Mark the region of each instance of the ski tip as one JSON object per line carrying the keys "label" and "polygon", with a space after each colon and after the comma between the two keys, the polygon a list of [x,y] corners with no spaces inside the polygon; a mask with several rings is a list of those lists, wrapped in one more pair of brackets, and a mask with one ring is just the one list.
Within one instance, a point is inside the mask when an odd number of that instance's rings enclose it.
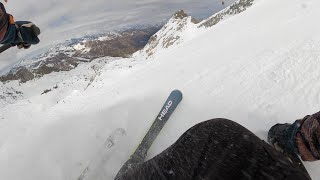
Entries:
{"label": "ski tip", "polygon": [[171,94],[177,97],[180,97],[182,100],[183,95],[181,91],[177,89],[176,89],[172,91]]}

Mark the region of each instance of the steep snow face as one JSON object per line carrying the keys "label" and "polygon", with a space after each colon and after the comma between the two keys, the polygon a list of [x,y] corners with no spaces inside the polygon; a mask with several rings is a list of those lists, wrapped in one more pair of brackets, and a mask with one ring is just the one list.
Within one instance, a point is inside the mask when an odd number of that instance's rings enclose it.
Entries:
{"label": "steep snow face", "polygon": [[189,16],[182,10],[176,12],[168,22],[155,34],[151,37],[147,44],[142,50],[135,53],[135,56],[143,56],[146,58],[150,58],[154,57],[156,53],[161,53],[163,49],[167,49],[172,46],[175,45],[180,44],[180,43],[185,41],[189,38],[186,34],[190,35],[189,31],[194,31],[198,22],[198,21],[190,16]]}
{"label": "steep snow face", "polygon": [[[309,114],[319,111],[320,103],[320,72],[320,25],[316,23],[320,14],[320,1],[316,0],[301,1],[297,0],[258,0],[250,8],[211,27],[194,28],[189,26],[184,32],[190,31],[193,37],[168,50],[159,45],[159,53],[155,53],[153,61],[145,61],[143,52],[131,58],[118,60],[97,59],[73,71],[72,77],[68,72],[60,72],[42,77],[37,81],[28,82],[22,87],[16,84],[16,90],[29,94],[29,98],[1,108],[0,113],[0,179],[20,180],[47,179],[77,179],[87,166],[92,163],[94,168],[86,179],[112,179],[120,168],[140,142],[171,90],[180,89],[184,95],[184,99],[169,120],[149,151],[148,158],[152,158],[175,142],[182,133],[195,124],[211,118],[222,117],[232,119],[246,127],[261,138],[266,139],[268,129],[276,123],[292,122]],[[125,129],[126,133],[111,149],[105,150],[104,143],[111,133],[118,128]],[[313,179],[320,177],[320,162],[304,163]],[[45,88],[53,90],[41,95]],[[53,89],[57,83],[59,88]],[[6,89],[9,93],[14,90]]]}

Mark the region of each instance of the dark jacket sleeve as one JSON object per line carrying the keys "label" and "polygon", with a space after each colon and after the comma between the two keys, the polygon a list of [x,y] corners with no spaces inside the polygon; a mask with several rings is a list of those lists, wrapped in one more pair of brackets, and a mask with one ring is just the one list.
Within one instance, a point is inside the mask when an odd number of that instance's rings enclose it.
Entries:
{"label": "dark jacket sleeve", "polygon": [[0,44],[6,44],[14,42],[14,41],[16,37],[16,29],[15,25],[10,23],[10,16],[6,11],[3,4],[0,1]]}

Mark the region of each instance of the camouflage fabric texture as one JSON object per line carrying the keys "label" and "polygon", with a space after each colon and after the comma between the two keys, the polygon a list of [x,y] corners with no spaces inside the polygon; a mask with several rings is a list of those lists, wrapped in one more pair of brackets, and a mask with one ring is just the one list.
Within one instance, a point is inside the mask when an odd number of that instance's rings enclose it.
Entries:
{"label": "camouflage fabric texture", "polygon": [[320,159],[320,112],[314,113],[316,114],[306,116],[306,117],[300,120],[296,121],[300,123],[300,129],[297,134],[296,139],[297,146],[299,154],[304,161],[315,161]]}

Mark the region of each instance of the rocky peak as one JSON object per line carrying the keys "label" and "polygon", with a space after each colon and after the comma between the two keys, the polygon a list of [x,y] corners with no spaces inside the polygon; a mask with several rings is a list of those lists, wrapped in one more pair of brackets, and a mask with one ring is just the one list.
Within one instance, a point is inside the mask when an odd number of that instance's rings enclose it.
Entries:
{"label": "rocky peak", "polygon": [[182,10],[177,11],[175,14],[174,14],[172,18],[177,19],[182,19],[186,17],[188,17],[188,15]]}
{"label": "rocky peak", "polygon": [[151,57],[156,53],[160,52],[162,49],[166,49],[173,45],[180,44],[178,43],[182,42],[184,31],[190,26],[195,26],[198,22],[197,20],[190,16],[182,10],[180,10],[173,14],[173,15],[169,21],[155,34],[150,38],[146,46],[138,53],[147,57],[147,58]]}
{"label": "rocky peak", "polygon": [[188,18],[191,18],[191,22],[195,24],[199,23],[199,21],[194,18],[190,16],[182,10],[177,11],[174,15],[173,15],[169,21],[172,20],[174,21],[177,20],[179,21],[180,19],[180,21]]}

